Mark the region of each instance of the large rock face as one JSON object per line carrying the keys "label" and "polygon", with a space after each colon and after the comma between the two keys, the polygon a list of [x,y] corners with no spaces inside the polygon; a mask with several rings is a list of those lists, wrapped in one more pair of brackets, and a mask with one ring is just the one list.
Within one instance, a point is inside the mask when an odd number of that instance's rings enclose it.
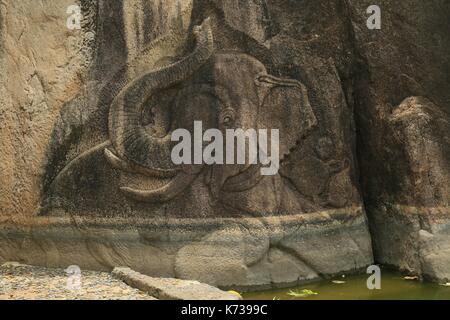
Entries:
{"label": "large rock face", "polygon": [[373,33],[358,24],[368,2],[363,1],[352,9],[352,23],[356,41],[355,46],[358,56],[356,61],[358,73],[354,83],[356,119],[358,126],[358,151],[362,189],[373,238],[375,258],[379,262],[392,265],[434,279],[450,279],[449,256],[448,246],[450,241],[448,232],[450,195],[449,191],[450,155],[449,149],[450,57],[450,39],[448,35],[450,4],[445,1],[433,1],[427,2],[409,1],[393,7],[389,1],[379,1],[383,14],[383,26],[381,32]]}
{"label": "large rock face", "polygon": [[[193,279],[225,287],[246,287],[284,285],[361,269],[375,261],[389,264],[437,279],[450,278],[448,225],[449,177],[449,62],[450,40],[446,35],[449,26],[450,6],[446,1],[412,1],[398,6],[381,0],[382,30],[371,30],[366,27],[368,1],[221,1],[85,0],[78,2],[83,17],[80,31],[66,28],[66,10],[72,1],[44,2],[39,7],[32,1],[4,1],[1,5],[1,46],[0,173],[0,259],[53,266],[78,265],[85,268],[108,269],[125,264],[145,274]],[[175,166],[170,156],[172,130],[182,128],[194,134],[194,121],[202,121],[203,129],[279,129],[281,165],[276,175],[263,176],[260,165],[249,163]]]}

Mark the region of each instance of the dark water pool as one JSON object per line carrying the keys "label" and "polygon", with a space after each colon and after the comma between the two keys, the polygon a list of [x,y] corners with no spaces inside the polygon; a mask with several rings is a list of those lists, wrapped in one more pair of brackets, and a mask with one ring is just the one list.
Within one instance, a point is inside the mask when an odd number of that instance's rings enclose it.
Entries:
{"label": "dark water pool", "polygon": [[[344,278],[340,277],[334,279],[312,283],[294,288],[244,294],[244,299],[249,300],[351,300],[408,300],[412,299],[417,300],[450,300],[450,287],[432,283],[425,282],[421,282],[417,280],[405,280],[403,275],[393,272],[383,270],[381,280],[381,290],[369,290],[366,283],[369,275],[349,276]],[[295,297],[289,294],[289,292],[304,294],[304,290],[310,290],[315,294],[304,297]],[[333,283],[332,280],[346,283]]]}

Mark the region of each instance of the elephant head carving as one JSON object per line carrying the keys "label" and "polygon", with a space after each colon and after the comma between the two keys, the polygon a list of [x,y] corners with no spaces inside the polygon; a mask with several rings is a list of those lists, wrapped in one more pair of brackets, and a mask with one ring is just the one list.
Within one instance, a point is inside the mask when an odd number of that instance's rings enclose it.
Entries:
{"label": "elephant head carving", "polygon": [[[305,86],[296,80],[279,78],[269,75],[264,65],[256,59],[246,54],[237,52],[214,52],[214,42],[210,24],[207,19],[201,26],[195,28],[197,46],[191,54],[181,60],[166,67],[149,72],[128,84],[113,101],[110,111],[109,128],[112,148],[105,149],[105,156],[113,166],[121,170],[156,177],[170,178],[170,182],[162,188],[154,190],[137,190],[126,187],[120,188],[124,193],[135,200],[150,202],[163,202],[171,200],[184,191],[203,171],[213,197],[218,198],[222,190],[250,189],[262,178],[253,164],[175,165],[171,159],[171,153],[175,143],[171,141],[171,135],[174,129],[182,128],[192,132],[194,121],[202,121],[205,129],[213,128],[222,131],[229,129],[280,129],[280,154],[283,158],[317,122],[309,102]],[[164,137],[152,136],[142,122],[142,110],[146,101],[159,90],[164,90],[172,87],[177,84],[179,89],[170,108],[172,116],[170,128]]]}

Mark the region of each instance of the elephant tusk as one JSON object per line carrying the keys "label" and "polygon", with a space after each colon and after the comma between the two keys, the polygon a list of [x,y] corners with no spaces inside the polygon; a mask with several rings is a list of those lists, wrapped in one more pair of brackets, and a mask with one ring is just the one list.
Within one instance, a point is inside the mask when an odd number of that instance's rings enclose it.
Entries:
{"label": "elephant tusk", "polygon": [[107,148],[105,148],[104,153],[106,158],[111,165],[115,168],[122,171],[130,173],[136,173],[145,175],[150,176],[165,178],[173,177],[177,174],[178,170],[172,170],[152,169],[143,167],[120,159],[117,155]]}
{"label": "elephant tusk", "polygon": [[257,76],[256,80],[259,84],[263,83],[276,86],[297,87],[302,89],[303,85],[300,81],[293,79],[284,79],[280,78],[270,75],[265,74],[261,74]]}
{"label": "elephant tusk", "polygon": [[155,202],[160,203],[169,201],[173,199],[183,192],[187,187],[189,187],[199,174],[189,174],[184,172],[180,172],[173,180],[166,185],[158,189],[149,191],[145,190],[141,190],[125,187],[119,189],[127,196],[137,201],[155,203]]}

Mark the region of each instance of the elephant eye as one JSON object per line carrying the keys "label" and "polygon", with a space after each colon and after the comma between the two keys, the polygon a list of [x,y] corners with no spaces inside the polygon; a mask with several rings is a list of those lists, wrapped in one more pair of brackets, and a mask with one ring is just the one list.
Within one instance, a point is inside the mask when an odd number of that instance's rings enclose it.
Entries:
{"label": "elephant eye", "polygon": [[235,113],[233,109],[229,108],[225,110],[224,110],[222,114],[222,124],[226,126],[230,125],[234,122],[235,118]]}
{"label": "elephant eye", "polygon": [[223,119],[223,123],[226,124],[230,124],[232,122],[232,118],[231,116],[227,116]]}

